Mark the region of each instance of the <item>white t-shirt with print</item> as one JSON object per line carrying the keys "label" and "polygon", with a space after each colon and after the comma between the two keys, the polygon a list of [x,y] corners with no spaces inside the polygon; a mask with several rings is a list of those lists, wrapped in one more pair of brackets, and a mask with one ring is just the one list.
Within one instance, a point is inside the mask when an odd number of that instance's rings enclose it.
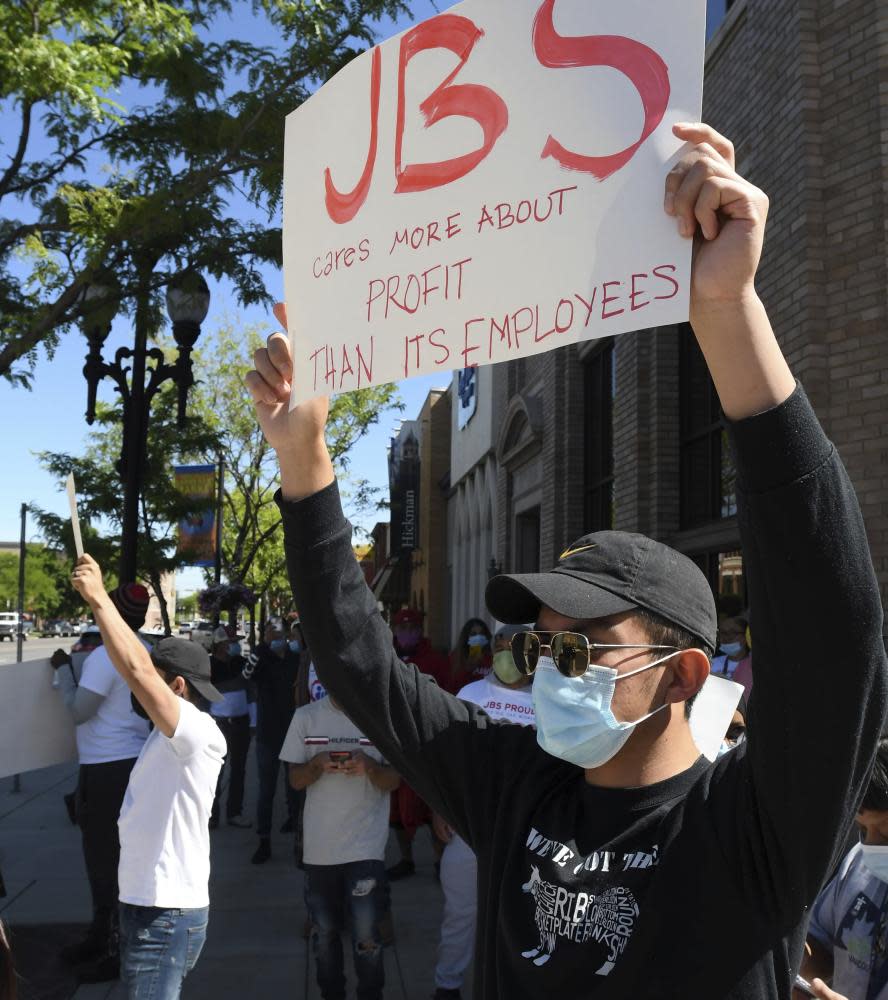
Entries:
{"label": "white t-shirt with print", "polygon": [[[383,860],[388,834],[390,795],[376,788],[368,777],[326,773],[307,788],[303,822],[303,861],[310,865],[336,865],[368,860]],[[335,708],[329,697],[296,709],[280,754],[280,759],[289,763],[305,764],[319,753],[339,750],[362,751],[377,762],[384,763],[381,755],[342,711]]]}
{"label": "white t-shirt with print", "polygon": [[[100,645],[84,661],[79,686],[102,696],[103,700],[94,716],[75,728],[80,764],[96,764],[138,757],[150,731],[149,723],[134,712],[131,704],[130,689],[113,665],[106,648]],[[151,648],[141,638],[145,648]]]}
{"label": "white t-shirt with print", "polygon": [[808,933],[833,955],[834,967],[832,989],[850,1000],[888,1000],[888,950],[885,946],[888,935],[888,885],[870,872],[864,863],[860,845],[855,845],[842,862],[836,875],[821,892],[812,909]]}
{"label": "white t-shirt with print", "polygon": [[208,824],[218,777],[226,750],[225,739],[212,717],[180,698],[180,717],[175,733],[169,739],[156,729],[150,735],[131,774],[119,819],[120,859],[118,876],[120,901],[133,905],[164,908],[202,908],[209,904],[210,845]]}
{"label": "white t-shirt with print", "polygon": [[482,679],[468,684],[459,691],[458,698],[481,707],[491,718],[524,725],[536,725],[531,686],[527,686],[519,689],[510,689],[499,683],[495,674],[491,673]]}

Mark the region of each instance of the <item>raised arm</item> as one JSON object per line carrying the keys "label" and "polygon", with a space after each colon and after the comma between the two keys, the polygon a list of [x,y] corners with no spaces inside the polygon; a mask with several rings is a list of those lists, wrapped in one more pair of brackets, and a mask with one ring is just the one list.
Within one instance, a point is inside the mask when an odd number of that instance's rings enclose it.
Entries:
{"label": "raised arm", "polygon": [[78,559],[72,578],[73,585],[89,604],[102,634],[104,644],[112,664],[127,684],[156,727],[168,738],[173,736],[178,725],[180,712],[179,698],[164,682],[156,670],[148,652],[120,615],[104,588],[101,571],[94,559],[86,554]]}
{"label": "raised arm", "polygon": [[885,717],[888,670],[882,634],[882,606],[860,510],[846,471],[784,359],[754,285],[769,204],[764,194],[736,174],[731,144],[706,126],[681,126],[675,133],[696,145],[667,181],[666,206],[686,234],[696,233],[698,242],[693,271],[691,321],[726,414],[737,473],[738,514],[751,613],[754,680],[746,749],[719,771],[722,786],[713,793],[717,833],[745,890],[772,909],[775,918],[798,917],[813,900],[844,843],[847,826],[857,811]]}

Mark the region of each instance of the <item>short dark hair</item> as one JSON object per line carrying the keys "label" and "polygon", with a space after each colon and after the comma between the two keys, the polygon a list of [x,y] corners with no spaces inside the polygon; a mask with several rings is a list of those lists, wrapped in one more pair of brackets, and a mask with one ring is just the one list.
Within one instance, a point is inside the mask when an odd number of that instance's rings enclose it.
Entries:
{"label": "short dark hair", "polygon": [[[648,638],[652,644],[673,647],[680,650],[701,648],[710,658],[711,653],[706,642],[700,637],[660,615],[642,608],[635,613],[635,620],[641,623],[645,630]],[[685,715],[689,717],[691,707],[697,695],[695,694],[685,702]]]}
{"label": "short dark hair", "polygon": [[861,804],[861,810],[888,811],[888,739],[884,738],[878,742],[875,760],[870,776],[868,786]]}

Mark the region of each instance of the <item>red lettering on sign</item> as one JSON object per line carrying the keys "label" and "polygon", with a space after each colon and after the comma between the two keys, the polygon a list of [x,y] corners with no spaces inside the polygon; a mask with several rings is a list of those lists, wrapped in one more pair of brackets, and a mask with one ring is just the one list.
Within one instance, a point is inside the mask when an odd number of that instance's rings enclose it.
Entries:
{"label": "red lettering on sign", "polygon": [[371,129],[369,150],[362,174],[355,188],[347,194],[342,194],[335,188],[329,167],[325,169],[326,208],[329,216],[334,223],[343,224],[352,220],[360,209],[367,197],[375,165],[378,145],[378,122],[381,87],[381,71],[382,61],[380,48],[375,48],[372,52],[371,83],[371,108],[370,119]]}
{"label": "red lettering on sign", "polygon": [[[416,26],[403,36],[400,48],[395,148],[396,193],[423,191],[445,185],[466,175],[486,158],[508,125],[508,109],[504,101],[489,87],[471,84],[452,85],[452,82],[468,60],[483,31],[467,18],[450,14],[444,14]],[[405,84],[407,67],[411,59],[419,53],[436,48],[446,48],[459,58],[459,64],[420,106],[427,128],[449,117],[464,117],[474,121],[482,128],[483,142],[479,148],[469,153],[443,161],[403,166],[403,146],[406,112]]]}
{"label": "red lettering on sign", "polygon": [[535,18],[533,32],[534,49],[540,64],[551,69],[602,66],[613,68],[624,74],[636,88],[640,96],[645,114],[644,127],[639,141],[620,152],[607,156],[586,156],[570,151],[550,134],[543,149],[542,158],[552,157],[565,168],[591,174],[600,180],[604,180],[625,166],[659,125],[667,109],[671,90],[667,65],[657,53],[640,42],[620,36],[590,36],[564,37],[556,32],[553,21],[555,0],[544,0]]}
{"label": "red lettering on sign", "polygon": [[655,300],[667,300],[677,296],[680,289],[680,284],[670,275],[661,272],[669,271],[674,274],[677,269],[675,265],[666,264],[655,267],[652,272],[657,278],[669,283],[672,287],[672,291],[668,294],[655,296]]}

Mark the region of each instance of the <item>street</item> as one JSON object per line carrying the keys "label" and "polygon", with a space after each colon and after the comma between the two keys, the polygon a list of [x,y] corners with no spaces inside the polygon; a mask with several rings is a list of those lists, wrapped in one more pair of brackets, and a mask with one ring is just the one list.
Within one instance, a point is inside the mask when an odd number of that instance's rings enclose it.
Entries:
{"label": "street", "polygon": [[[77,639],[70,637],[69,638],[53,637],[45,638],[32,636],[23,642],[22,660],[26,661],[49,658],[58,647],[69,651]],[[17,641],[3,640],[0,644],[0,666],[7,665],[17,661]]]}

